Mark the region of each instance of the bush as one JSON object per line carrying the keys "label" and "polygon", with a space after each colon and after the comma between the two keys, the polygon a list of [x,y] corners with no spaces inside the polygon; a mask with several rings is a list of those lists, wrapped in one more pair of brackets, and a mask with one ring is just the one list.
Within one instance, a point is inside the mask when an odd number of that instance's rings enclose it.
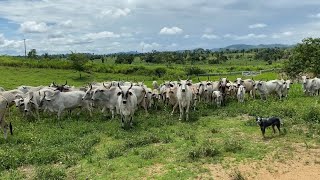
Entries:
{"label": "bush", "polygon": [[190,68],[186,68],[186,75],[194,75],[205,74],[206,72],[206,71],[198,67],[188,67]]}

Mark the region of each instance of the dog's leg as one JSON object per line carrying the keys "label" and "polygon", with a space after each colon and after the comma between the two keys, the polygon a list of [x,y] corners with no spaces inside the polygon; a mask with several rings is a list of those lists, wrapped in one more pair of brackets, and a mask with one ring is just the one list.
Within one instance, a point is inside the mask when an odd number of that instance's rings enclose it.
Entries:
{"label": "dog's leg", "polygon": [[272,127],[274,135],[275,133],[275,128],[274,127],[275,125],[273,123]]}
{"label": "dog's leg", "polygon": [[280,124],[278,124],[276,125],[279,132],[279,135],[281,131],[280,130]]}
{"label": "dog's leg", "polygon": [[265,128],[263,127],[261,127],[261,131],[262,131],[263,138],[265,138]]}

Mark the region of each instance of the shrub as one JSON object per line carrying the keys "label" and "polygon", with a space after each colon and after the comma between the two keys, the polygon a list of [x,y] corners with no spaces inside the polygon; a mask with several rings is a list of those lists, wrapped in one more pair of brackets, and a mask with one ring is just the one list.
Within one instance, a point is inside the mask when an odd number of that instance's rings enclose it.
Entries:
{"label": "shrub", "polygon": [[198,67],[188,67],[190,68],[186,68],[186,75],[194,75],[205,74],[206,72],[206,71]]}
{"label": "shrub", "polygon": [[304,115],[303,119],[307,122],[316,123],[320,123],[320,111],[319,109],[315,107],[311,107],[309,111]]}

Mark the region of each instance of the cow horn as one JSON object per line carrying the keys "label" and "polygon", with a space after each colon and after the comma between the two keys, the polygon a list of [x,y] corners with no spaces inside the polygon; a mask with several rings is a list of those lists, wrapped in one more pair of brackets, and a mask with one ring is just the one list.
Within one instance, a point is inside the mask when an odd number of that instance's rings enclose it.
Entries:
{"label": "cow horn", "polygon": [[54,81],[52,82],[53,86],[57,86],[56,85]]}
{"label": "cow horn", "polygon": [[91,82],[90,84],[90,90],[92,90],[92,87],[93,89]]}
{"label": "cow horn", "polygon": [[131,82],[131,85],[128,90],[130,90],[132,88],[133,84]]}
{"label": "cow horn", "polygon": [[66,82],[64,85],[64,86],[67,85],[67,79]]}
{"label": "cow horn", "polygon": [[105,85],[103,81],[103,86],[107,89],[108,89]]}
{"label": "cow horn", "polygon": [[122,90],[120,86],[120,83],[118,81],[118,87],[121,91]]}

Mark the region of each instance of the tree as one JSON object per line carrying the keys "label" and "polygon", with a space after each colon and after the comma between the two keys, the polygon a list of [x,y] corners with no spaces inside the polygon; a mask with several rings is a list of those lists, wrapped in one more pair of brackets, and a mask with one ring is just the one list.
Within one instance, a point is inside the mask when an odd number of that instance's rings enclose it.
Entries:
{"label": "tree", "polygon": [[37,54],[36,49],[31,49],[28,53],[28,58],[36,58],[37,56]]}
{"label": "tree", "polygon": [[320,61],[320,38],[307,38],[302,40],[302,43],[297,44],[294,48],[292,52],[292,54],[289,58],[289,60],[285,62],[285,64],[284,69],[287,74],[292,77],[296,77],[299,73],[304,72],[310,72],[314,74],[316,76],[320,74],[320,65],[319,67]]}
{"label": "tree", "polygon": [[119,54],[117,57],[117,59],[115,61],[116,64],[132,64],[132,63],[134,60],[134,56],[129,54]]}
{"label": "tree", "polygon": [[86,55],[85,54],[77,53],[73,53],[73,52],[69,55],[68,59],[72,62],[72,66],[75,70],[79,71],[80,75],[80,79],[82,78],[81,73],[82,72],[85,70],[85,65],[88,61],[88,59]]}

